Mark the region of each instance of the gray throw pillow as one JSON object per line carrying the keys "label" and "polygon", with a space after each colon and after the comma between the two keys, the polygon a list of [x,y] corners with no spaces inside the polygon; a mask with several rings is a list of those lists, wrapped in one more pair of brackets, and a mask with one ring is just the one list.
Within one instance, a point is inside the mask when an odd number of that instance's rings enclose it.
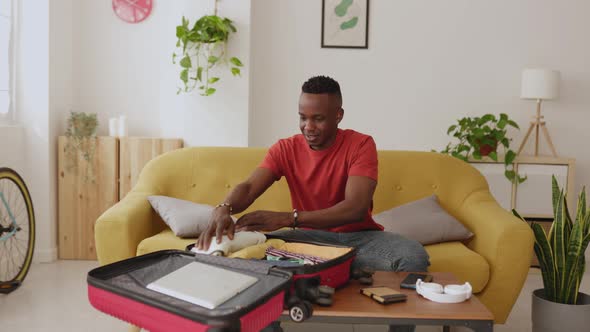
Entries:
{"label": "gray throw pillow", "polygon": [[474,235],[460,222],[446,212],[439,204],[436,195],[432,195],[427,197],[396,207],[373,216],[374,220],[383,226],[386,231],[392,232],[417,241],[424,245],[452,241],[458,241],[468,239]]}
{"label": "gray throw pillow", "polygon": [[176,236],[187,238],[191,238],[198,237],[206,228],[210,219],[214,207],[209,205],[196,203],[189,201],[179,199],[165,196],[148,196],[148,200],[154,209],[171,229]]}

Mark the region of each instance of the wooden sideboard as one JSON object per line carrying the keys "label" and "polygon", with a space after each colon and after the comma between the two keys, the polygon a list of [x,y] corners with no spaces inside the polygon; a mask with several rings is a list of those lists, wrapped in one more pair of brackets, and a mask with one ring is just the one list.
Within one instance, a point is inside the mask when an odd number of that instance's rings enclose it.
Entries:
{"label": "wooden sideboard", "polygon": [[60,259],[81,259],[96,260],[96,253],[94,243],[94,224],[98,217],[105,211],[125,196],[135,184],[143,167],[148,161],[161,154],[175,149],[182,148],[183,144],[182,139],[131,137],[118,138],[112,137],[96,137],[94,154],[89,158],[91,163],[77,152],[74,159],[66,150],[68,138],[61,135],[58,139],[58,254]]}

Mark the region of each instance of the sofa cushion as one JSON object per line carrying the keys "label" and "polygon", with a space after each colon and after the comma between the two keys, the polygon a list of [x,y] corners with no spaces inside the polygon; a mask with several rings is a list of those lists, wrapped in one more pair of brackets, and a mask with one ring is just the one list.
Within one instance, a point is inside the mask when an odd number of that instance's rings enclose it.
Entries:
{"label": "sofa cushion", "polygon": [[430,195],[430,196],[402,205],[380,213],[373,216],[374,220],[383,226],[385,231],[396,233],[419,242],[424,245],[451,241],[464,240],[469,238],[474,235],[462,224],[443,209],[439,204],[436,195]]}
{"label": "sofa cushion", "polygon": [[461,283],[468,281],[472,286],[474,294],[482,291],[489,281],[490,275],[490,267],[488,263],[482,256],[468,248],[460,242],[448,242],[424,246],[430,257],[430,261],[429,272],[452,272]]}
{"label": "sofa cushion", "polygon": [[185,250],[188,245],[193,244],[197,241],[197,238],[180,238],[174,235],[174,233],[169,229],[167,229],[151,237],[145,239],[140,242],[137,248],[137,256],[161,250],[170,249]]}
{"label": "sofa cushion", "polygon": [[147,198],[153,208],[177,236],[184,238],[198,237],[207,227],[214,207],[205,204],[201,204],[185,200],[164,196],[152,195]]}

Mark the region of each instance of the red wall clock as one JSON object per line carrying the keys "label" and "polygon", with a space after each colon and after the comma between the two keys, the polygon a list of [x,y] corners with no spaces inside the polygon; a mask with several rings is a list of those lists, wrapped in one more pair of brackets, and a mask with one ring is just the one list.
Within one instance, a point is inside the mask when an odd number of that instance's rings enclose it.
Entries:
{"label": "red wall clock", "polygon": [[153,0],[112,0],[112,6],[113,10],[118,17],[124,21],[130,23],[138,23],[146,19],[150,14],[152,10]]}

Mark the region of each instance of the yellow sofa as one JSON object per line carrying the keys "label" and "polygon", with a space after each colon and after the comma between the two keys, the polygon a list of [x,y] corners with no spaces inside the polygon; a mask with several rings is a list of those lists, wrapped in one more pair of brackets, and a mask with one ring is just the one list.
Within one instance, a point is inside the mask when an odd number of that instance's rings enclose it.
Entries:
{"label": "yellow sofa", "polygon": [[[450,242],[426,246],[431,262],[430,271],[451,271],[462,281],[470,281],[477,296],[493,312],[496,323],[504,323],[526,279],[531,258],[533,242],[532,232],[527,225],[499,206],[490,194],[487,183],[482,175],[469,164],[448,156],[431,152],[401,151],[379,151],[379,180],[374,199],[374,214],[435,193],[438,197],[441,205],[476,235],[466,243]],[[127,196],[100,216],[95,225],[96,247],[100,264],[106,264],[158,250],[173,248],[182,249],[196,240],[177,238],[152,209],[146,198],[150,195],[163,195],[213,205],[221,202],[229,191],[248,176],[264,157],[266,148],[192,147],[170,152],[149,162],[142,171],[137,184]],[[290,211],[290,195],[286,182],[282,179],[261,196],[246,212],[259,209],[282,211]]]}

